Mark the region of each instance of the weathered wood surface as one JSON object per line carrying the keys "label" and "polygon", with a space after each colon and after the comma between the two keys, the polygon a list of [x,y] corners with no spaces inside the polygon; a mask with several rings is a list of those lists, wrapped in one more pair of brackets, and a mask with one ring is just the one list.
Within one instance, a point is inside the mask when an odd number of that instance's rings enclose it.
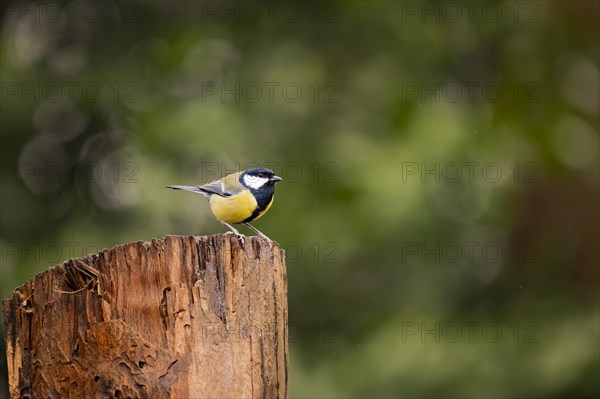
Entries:
{"label": "weathered wood surface", "polygon": [[233,235],[217,235],[208,237],[174,236],[118,246],[85,258],[71,260],[39,274],[15,291],[13,299],[3,301],[10,392],[12,398],[256,398],[288,397],[287,284],[283,252],[275,242],[272,249],[265,240],[247,236],[243,244]]}

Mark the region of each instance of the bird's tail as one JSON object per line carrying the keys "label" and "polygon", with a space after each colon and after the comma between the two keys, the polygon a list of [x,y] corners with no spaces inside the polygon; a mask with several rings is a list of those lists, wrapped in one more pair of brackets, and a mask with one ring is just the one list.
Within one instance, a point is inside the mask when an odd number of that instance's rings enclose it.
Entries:
{"label": "bird's tail", "polygon": [[208,197],[210,196],[210,194],[201,188],[196,186],[191,186],[171,185],[164,186],[166,187],[177,190],[183,190],[198,193]]}

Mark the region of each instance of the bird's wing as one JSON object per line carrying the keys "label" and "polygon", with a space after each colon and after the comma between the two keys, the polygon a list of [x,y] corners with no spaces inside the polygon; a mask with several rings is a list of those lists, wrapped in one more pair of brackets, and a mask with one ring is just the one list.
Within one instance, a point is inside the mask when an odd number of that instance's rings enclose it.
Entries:
{"label": "bird's wing", "polygon": [[246,188],[239,182],[239,177],[241,173],[235,173],[227,176],[219,180],[214,181],[198,187],[203,191],[211,194],[215,194],[224,197],[231,196],[237,194]]}
{"label": "bird's wing", "polygon": [[239,173],[231,174],[222,179],[216,180],[200,186],[185,186],[173,185],[165,186],[168,188],[182,190],[199,193],[209,197],[212,195],[217,195],[223,197],[227,197],[235,195],[243,191],[245,188],[239,181],[240,171]]}
{"label": "bird's wing", "polygon": [[229,192],[236,194],[241,192],[246,189],[240,182],[240,178],[241,172],[236,173],[232,174],[226,176],[220,181],[222,185],[223,190]]}
{"label": "bird's wing", "polygon": [[217,195],[224,197],[230,196],[235,194],[224,189],[221,183],[221,181],[214,181],[198,187],[199,189],[200,190],[210,195],[214,194]]}

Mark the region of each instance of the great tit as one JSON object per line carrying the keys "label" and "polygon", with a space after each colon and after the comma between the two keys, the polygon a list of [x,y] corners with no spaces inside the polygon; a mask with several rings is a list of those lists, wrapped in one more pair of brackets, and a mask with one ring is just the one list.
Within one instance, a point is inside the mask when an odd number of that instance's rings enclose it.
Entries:
{"label": "great tit", "polygon": [[166,188],[189,191],[201,194],[208,198],[212,213],[220,222],[226,226],[237,236],[243,240],[243,236],[231,225],[241,223],[245,225],[259,236],[271,241],[268,237],[250,224],[250,222],[258,219],[268,211],[273,203],[275,184],[283,179],[275,175],[272,170],[264,168],[252,168],[241,172],[231,174],[222,178],[200,186],[188,186],[170,185]]}

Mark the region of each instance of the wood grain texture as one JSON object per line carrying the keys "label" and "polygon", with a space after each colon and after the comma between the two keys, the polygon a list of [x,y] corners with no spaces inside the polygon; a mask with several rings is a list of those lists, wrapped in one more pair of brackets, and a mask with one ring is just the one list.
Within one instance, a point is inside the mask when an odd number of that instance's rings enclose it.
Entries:
{"label": "wood grain texture", "polygon": [[247,236],[243,244],[233,235],[218,235],[206,237],[175,236],[121,245],[81,259],[70,260],[39,274],[15,291],[12,299],[3,301],[10,393],[12,398],[283,398],[289,397],[288,376],[287,283],[283,252],[275,242],[272,249],[264,239]]}

